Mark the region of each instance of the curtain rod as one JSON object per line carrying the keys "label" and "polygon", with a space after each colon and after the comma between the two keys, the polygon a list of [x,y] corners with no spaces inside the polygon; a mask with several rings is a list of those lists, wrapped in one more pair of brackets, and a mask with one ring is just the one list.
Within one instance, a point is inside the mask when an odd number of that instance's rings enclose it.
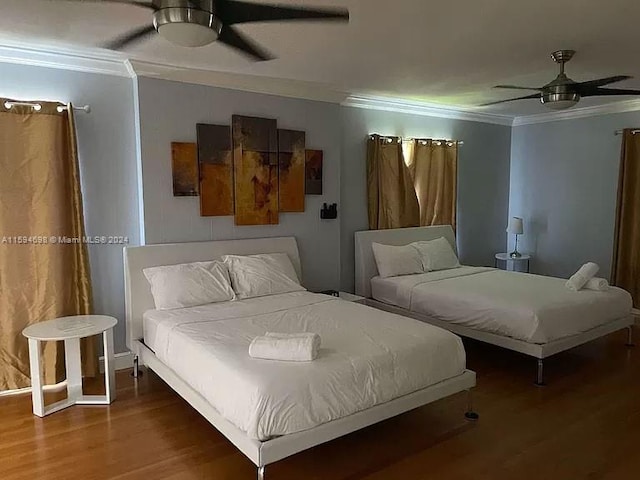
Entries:
{"label": "curtain rod", "polygon": [[[42,107],[39,103],[12,101],[11,101],[4,102],[4,107],[9,110],[14,106],[28,106],[32,107],[35,111],[40,111]],[[91,109],[90,105],[83,105],[85,106],[73,107],[73,111],[82,111],[86,113],[90,113]],[[68,106],[58,106],[57,111],[61,113],[66,110],[67,110]]]}
{"label": "curtain rod", "polygon": [[[632,135],[634,135],[638,133],[640,133],[640,129],[634,129],[632,130],[631,131]],[[624,133],[624,130],[616,130],[615,133],[615,135],[620,135]]]}
{"label": "curtain rod", "polygon": [[[437,142],[444,142],[452,144],[455,143],[458,145],[464,145],[464,141],[458,141],[446,139],[431,139],[432,141]],[[404,142],[410,142],[415,140],[424,145],[426,145],[427,141],[427,139],[415,138],[405,138],[401,140]]]}
{"label": "curtain rod", "polygon": [[[408,142],[416,140],[416,141],[420,142],[424,145],[427,141],[427,139],[415,138],[406,138],[391,136],[378,135],[380,138],[388,140],[390,142],[396,139],[400,142]],[[429,139],[434,141],[436,144],[440,144],[443,142],[453,145],[454,143],[460,146],[464,145],[464,141],[458,141],[446,139]],[[375,135],[371,134],[369,138],[373,139]]]}

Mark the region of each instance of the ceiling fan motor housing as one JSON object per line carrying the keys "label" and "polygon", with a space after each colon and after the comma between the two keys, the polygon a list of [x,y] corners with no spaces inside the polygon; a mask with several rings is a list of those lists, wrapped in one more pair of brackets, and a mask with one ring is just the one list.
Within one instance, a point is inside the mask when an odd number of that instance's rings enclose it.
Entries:
{"label": "ceiling fan motor housing", "polygon": [[540,98],[541,103],[552,109],[559,110],[569,108],[577,104],[581,97],[577,89],[577,83],[571,79],[562,71],[553,81],[543,87]]}
{"label": "ceiling fan motor housing", "polygon": [[572,107],[578,103],[580,99],[580,94],[577,92],[568,90],[566,86],[560,86],[548,91],[546,90],[542,92],[540,99],[541,103],[554,110],[563,110]]}
{"label": "ceiling fan motor housing", "polygon": [[153,24],[158,33],[171,42],[175,44],[187,47],[197,47],[207,45],[218,39],[223,27],[221,20],[215,14],[215,0],[154,0],[154,5],[158,8],[153,17]]}

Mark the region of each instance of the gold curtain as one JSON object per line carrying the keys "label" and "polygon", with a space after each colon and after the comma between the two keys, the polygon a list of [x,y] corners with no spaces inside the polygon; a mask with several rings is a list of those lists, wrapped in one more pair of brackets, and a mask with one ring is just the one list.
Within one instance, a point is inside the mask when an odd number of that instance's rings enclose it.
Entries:
{"label": "gold curtain", "polygon": [[443,225],[450,225],[456,230],[457,186],[457,167],[458,149],[457,142],[450,142],[430,139],[422,140],[411,140],[407,146],[408,166],[414,185],[420,208],[420,226]]}
{"label": "gold curtain", "polygon": [[419,222],[419,207],[411,177],[404,160],[401,140],[396,137],[381,137],[377,135],[371,135],[368,140],[367,159],[368,211],[370,229],[385,229],[418,226]]}
{"label": "gold curtain", "polygon": [[[0,99],[0,381],[0,390],[16,389],[30,386],[28,343],[21,333],[28,325],[62,316],[92,313],[92,297],[87,249],[84,243],[53,244],[49,237],[81,238],[84,234],[83,212],[73,110],[57,112],[58,103],[37,102],[42,108],[37,112],[30,106],[13,105],[9,110],[5,106],[6,99]],[[64,379],[64,350],[61,342],[46,342],[44,349],[44,381],[49,385]],[[83,342],[83,366],[85,375],[95,375],[97,368],[95,337]]]}
{"label": "gold curtain", "polygon": [[640,134],[633,134],[632,130],[625,129],[623,135],[622,152],[619,172],[618,193],[612,274],[612,283],[626,290],[632,295],[635,309],[640,307]]}

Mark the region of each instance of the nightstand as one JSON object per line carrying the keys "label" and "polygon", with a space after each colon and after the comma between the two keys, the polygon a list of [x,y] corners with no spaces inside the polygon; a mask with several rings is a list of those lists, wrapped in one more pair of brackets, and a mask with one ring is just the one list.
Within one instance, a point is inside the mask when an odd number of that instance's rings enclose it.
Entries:
{"label": "nightstand", "polygon": [[[520,271],[515,269],[517,265],[521,265],[526,262],[526,273],[530,273],[530,263],[531,255],[523,254],[519,257],[511,257],[509,253],[496,253],[495,256],[494,267],[498,269],[499,262],[504,262],[505,266],[505,270]],[[509,262],[511,262],[512,268],[509,268]]]}
{"label": "nightstand", "polygon": [[[113,336],[113,328],[117,323],[117,319],[109,316],[99,315],[80,315],[58,318],[53,320],[32,324],[23,330],[23,335],[28,338],[33,407],[33,414],[42,417],[74,405],[109,405],[114,401],[116,393]],[[67,390],[67,398],[51,405],[45,406],[42,381],[41,364],[41,347],[40,343],[45,341],[64,341]],[[82,391],[82,381],[80,339],[102,333],[104,345],[105,373],[105,395],[84,395]]]}

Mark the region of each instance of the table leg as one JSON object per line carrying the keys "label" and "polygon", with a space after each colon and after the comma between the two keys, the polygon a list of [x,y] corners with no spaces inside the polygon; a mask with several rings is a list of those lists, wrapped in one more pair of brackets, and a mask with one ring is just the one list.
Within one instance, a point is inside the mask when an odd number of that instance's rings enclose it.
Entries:
{"label": "table leg", "polygon": [[82,397],[82,377],[81,358],[80,339],[76,338],[64,340],[66,377],[67,384],[68,402],[75,402]]}
{"label": "table leg", "polygon": [[105,383],[105,387],[107,403],[111,403],[115,400],[116,396],[115,367],[114,346],[113,333],[113,329],[109,329],[103,332],[104,354]]}
{"label": "table leg", "polygon": [[41,361],[40,346],[40,342],[35,339],[29,339],[28,342],[29,347],[30,367],[31,384],[32,392],[33,413],[40,417],[44,417],[44,399],[42,387]]}

